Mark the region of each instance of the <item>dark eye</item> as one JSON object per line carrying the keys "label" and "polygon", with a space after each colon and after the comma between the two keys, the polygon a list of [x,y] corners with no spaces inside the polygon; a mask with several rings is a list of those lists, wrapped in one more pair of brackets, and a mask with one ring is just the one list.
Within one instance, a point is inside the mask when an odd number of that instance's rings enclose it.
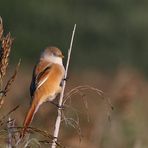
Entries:
{"label": "dark eye", "polygon": [[54,51],[53,54],[54,56],[58,56],[57,55]]}

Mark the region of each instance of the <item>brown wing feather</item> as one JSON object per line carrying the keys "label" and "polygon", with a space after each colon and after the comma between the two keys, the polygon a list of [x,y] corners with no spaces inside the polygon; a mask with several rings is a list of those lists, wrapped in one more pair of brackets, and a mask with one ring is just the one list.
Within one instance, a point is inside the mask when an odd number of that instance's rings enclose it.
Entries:
{"label": "brown wing feather", "polygon": [[30,94],[32,99],[34,95],[34,93],[38,87],[39,88],[44,82],[48,77],[49,72],[51,68],[52,64],[48,62],[44,61],[41,62],[41,60],[35,67],[33,71],[32,80],[30,87]]}

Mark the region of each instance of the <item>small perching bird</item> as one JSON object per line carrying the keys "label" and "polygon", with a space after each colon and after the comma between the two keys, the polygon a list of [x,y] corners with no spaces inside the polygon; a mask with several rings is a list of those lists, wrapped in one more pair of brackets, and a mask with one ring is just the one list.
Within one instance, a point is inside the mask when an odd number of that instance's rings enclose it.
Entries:
{"label": "small perching bird", "polygon": [[60,85],[64,77],[65,70],[63,65],[62,58],[64,57],[62,53],[59,48],[53,47],[47,47],[43,52],[40,57],[39,61],[34,68],[33,72],[32,81],[30,86],[31,104],[31,105],[27,114],[24,121],[23,125],[23,129],[21,133],[21,137],[24,137],[26,131],[28,126],[29,126],[32,121],[34,116],[38,109],[41,104],[47,101],[48,101],[52,102],[56,97],[58,93],[60,93],[62,89]]}

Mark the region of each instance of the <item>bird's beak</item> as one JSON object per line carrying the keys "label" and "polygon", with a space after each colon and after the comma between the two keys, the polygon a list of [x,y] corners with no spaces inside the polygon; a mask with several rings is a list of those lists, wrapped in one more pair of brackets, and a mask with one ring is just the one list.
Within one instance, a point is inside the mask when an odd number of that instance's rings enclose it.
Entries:
{"label": "bird's beak", "polygon": [[64,55],[61,54],[60,57],[63,58],[64,58]]}

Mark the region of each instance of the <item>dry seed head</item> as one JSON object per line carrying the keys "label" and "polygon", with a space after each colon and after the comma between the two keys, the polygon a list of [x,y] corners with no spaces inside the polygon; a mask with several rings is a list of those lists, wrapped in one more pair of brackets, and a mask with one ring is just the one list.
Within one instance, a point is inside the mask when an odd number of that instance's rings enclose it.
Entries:
{"label": "dry seed head", "polygon": [[0,51],[0,73],[2,79],[5,75],[8,64],[9,57],[10,53],[13,40],[9,32],[6,36],[7,37],[3,37],[2,39],[2,43]]}

